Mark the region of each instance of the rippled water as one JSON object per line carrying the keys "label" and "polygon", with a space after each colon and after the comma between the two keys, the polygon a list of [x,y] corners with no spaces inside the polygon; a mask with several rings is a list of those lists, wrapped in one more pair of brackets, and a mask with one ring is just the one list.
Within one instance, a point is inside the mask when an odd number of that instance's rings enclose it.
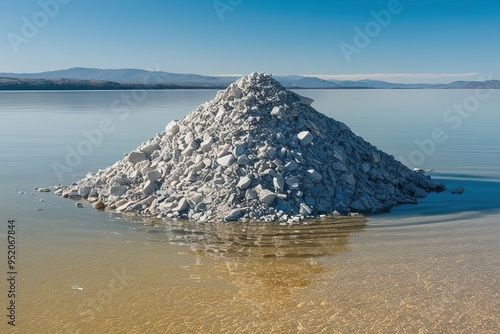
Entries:
{"label": "rippled water", "polygon": [[[72,182],[88,171],[106,167],[158,131],[171,119],[180,117],[214,95],[213,91],[148,92],[146,98],[123,119],[110,107],[123,92],[36,92],[0,93],[0,210],[4,224],[0,231],[1,266],[6,273],[6,219],[16,218],[18,229],[18,291],[17,326],[12,330],[3,319],[0,328],[15,333],[426,333],[497,333],[500,326],[500,194],[498,113],[499,97],[493,95],[456,133],[447,127],[441,116],[446,107],[462,101],[471,91],[317,91],[311,90],[300,93],[315,98],[316,109],[347,123],[355,132],[395,156],[408,154],[414,147],[414,139],[422,139],[437,125],[446,129],[451,137],[426,159],[424,168],[434,168],[433,176],[452,188],[462,184],[465,188],[463,195],[434,194],[416,206],[397,207],[392,213],[376,216],[327,218],[292,226],[245,223],[218,225],[148,219],[95,211],[88,205],[81,209],[75,207],[75,202],[44,193],[32,192],[33,187],[60,183],[50,164],[55,161],[64,161],[67,146],[75,147],[84,137],[81,131],[94,129],[103,117],[108,117],[116,127],[72,172],[64,175],[64,182]],[[6,299],[1,297],[1,308],[6,309]]]}

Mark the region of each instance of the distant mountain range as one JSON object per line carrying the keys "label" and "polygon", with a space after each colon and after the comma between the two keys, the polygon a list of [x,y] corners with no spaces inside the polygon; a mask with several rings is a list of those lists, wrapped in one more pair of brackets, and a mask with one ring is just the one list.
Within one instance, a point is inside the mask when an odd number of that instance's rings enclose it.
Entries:
{"label": "distant mountain range", "polygon": [[[223,89],[240,77],[233,76],[208,76],[193,74],[181,74],[158,71],[149,71],[137,69],[101,69],[76,67],[71,69],[34,73],[0,73],[0,90],[30,90],[99,89],[169,89],[192,88]],[[326,80],[314,77],[295,75],[275,76],[278,81],[287,88],[324,89],[422,89],[426,88],[441,89],[463,89],[486,88],[500,89],[500,81],[496,80],[478,81],[457,81],[446,84],[406,84],[372,80],[345,81],[333,80]]]}

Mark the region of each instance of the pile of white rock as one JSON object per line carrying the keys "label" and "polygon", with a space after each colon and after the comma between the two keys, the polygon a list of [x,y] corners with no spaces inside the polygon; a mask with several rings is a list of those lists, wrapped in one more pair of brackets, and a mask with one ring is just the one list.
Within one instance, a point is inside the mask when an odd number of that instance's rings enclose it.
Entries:
{"label": "pile of white rock", "polygon": [[276,221],[296,221],[304,218],[335,213],[364,212],[382,212],[400,204],[415,203],[432,191],[442,191],[445,187],[420,173],[415,173],[389,155],[381,151],[353,133],[347,126],[318,112],[310,106],[313,101],[284,88],[268,74],[252,73],[230,85],[226,90],[218,92],[214,99],[203,104],[181,120],[169,122],[164,131],[141,145],[122,160],[105,169],[89,175],[71,187],[57,190],[57,194],[76,199],[85,198],[101,209],[105,207],[121,212],[132,212],[160,217],[184,217],[201,222],[212,221],[233,221],[241,219]]}

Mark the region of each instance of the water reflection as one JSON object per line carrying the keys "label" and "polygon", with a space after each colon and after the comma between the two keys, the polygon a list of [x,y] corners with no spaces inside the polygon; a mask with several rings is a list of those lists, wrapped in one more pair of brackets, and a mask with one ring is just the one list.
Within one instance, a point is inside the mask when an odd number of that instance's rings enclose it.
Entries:
{"label": "water reflection", "polygon": [[160,235],[160,238],[149,238],[153,241],[166,241],[176,244],[187,245],[194,251],[226,257],[250,257],[263,258],[274,257],[297,258],[307,258],[328,255],[332,255],[342,252],[348,251],[348,238],[351,233],[363,231],[366,224],[366,217],[329,217],[314,220],[310,220],[305,223],[291,225],[287,225],[253,222],[242,222],[226,224],[214,223],[198,223],[187,221],[157,220],[148,220],[143,229],[148,233]]}
{"label": "water reflection", "polygon": [[267,312],[269,305],[284,307],[296,304],[296,293],[319,279],[320,275],[328,270],[317,258],[321,256],[333,255],[349,251],[349,235],[363,231],[366,224],[366,217],[331,217],[323,219],[311,220],[306,223],[294,225],[285,225],[262,223],[200,224],[187,221],[150,221],[142,227],[149,235],[148,242],[165,244],[165,242],[189,246],[195,257],[193,265],[184,267],[194,279],[205,280],[220,280],[231,283],[236,290],[233,299],[241,302],[254,304],[252,313]]}

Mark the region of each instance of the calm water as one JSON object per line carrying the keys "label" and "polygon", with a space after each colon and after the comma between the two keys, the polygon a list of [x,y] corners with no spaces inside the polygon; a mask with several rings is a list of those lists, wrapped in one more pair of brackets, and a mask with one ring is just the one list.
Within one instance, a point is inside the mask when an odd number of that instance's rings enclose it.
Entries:
{"label": "calm water", "polygon": [[[33,187],[76,181],[88,172],[107,167],[164,128],[170,120],[180,118],[215,95],[215,91],[93,92],[0,92],[0,218],[4,221],[0,230],[0,268],[6,274],[7,219],[16,219],[18,248],[17,327],[9,328],[3,315],[0,329],[18,333],[235,333],[497,333],[500,327],[500,131],[500,92],[495,91],[477,105],[471,105],[473,90],[303,90],[298,93],[313,98],[316,109],[349,125],[353,131],[388,153],[425,169],[433,169],[432,176],[446,183],[450,189],[462,184],[465,188],[463,195],[434,194],[416,206],[402,206],[387,214],[360,219],[315,220],[301,226],[251,225],[236,224],[216,226],[118,216],[108,212],[96,212],[88,206],[78,210],[72,201],[33,191]],[[447,111],[456,104],[468,107],[467,118]],[[85,153],[77,163],[68,164],[68,152],[79,150]],[[7,309],[6,280],[1,280],[1,309]],[[446,140],[430,143],[434,129],[440,129]],[[94,144],[85,146],[89,140],[85,133],[94,135]],[[68,168],[61,171],[53,168],[62,164]],[[414,141],[427,144],[419,147]]]}

